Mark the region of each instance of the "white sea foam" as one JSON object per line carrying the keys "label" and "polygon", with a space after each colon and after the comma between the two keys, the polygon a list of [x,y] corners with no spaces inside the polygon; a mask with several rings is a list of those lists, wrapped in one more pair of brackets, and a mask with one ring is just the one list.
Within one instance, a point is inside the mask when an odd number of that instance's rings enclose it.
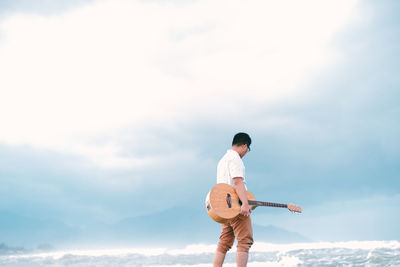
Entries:
{"label": "white sea foam", "polygon": [[[324,242],[302,243],[280,244],[267,243],[261,242],[257,242],[252,246],[251,251],[254,252],[274,252],[278,251],[282,253],[297,250],[329,249],[337,248],[348,249],[356,249],[369,250],[379,248],[396,249],[400,249],[400,241],[348,241],[346,242]],[[173,255],[183,255],[194,254],[211,253],[215,251],[217,245],[195,244],[186,246],[186,247],[182,249],[166,250],[166,253]],[[236,249],[234,246],[231,251],[235,253]]]}
{"label": "white sea foam", "polygon": [[350,241],[346,242],[325,242],[303,243],[281,244],[275,244],[259,242],[254,244],[251,251],[268,252],[277,251],[282,252],[286,252],[296,250],[330,249],[336,248],[351,249],[356,249],[369,250],[379,248],[396,249],[400,248],[400,241]]}
{"label": "white sea foam", "polygon": [[[122,266],[159,267],[205,267],[211,264],[216,245],[198,244],[193,244],[180,249],[160,248],[130,248],[83,250],[67,250],[42,253],[30,253],[14,255],[0,255],[0,266],[13,266],[17,267],[24,266]],[[324,242],[308,243],[276,244],[257,242],[253,245],[249,258],[249,267],[269,266],[273,267],[284,266],[292,267],[306,265],[332,265],[383,266],[400,266],[400,242],[396,241],[352,241],[348,242]],[[235,267],[235,247],[227,256],[224,267]]]}
{"label": "white sea foam", "polygon": [[[249,262],[247,266],[250,267],[267,267],[265,266],[272,267],[292,267],[296,266],[302,262],[297,258],[295,257],[286,257],[281,260],[282,261],[274,262],[270,261],[260,262]],[[205,263],[207,264],[187,265],[180,265],[182,264],[174,265],[150,265],[145,267],[210,267],[210,263]],[[236,263],[224,263],[224,267],[236,267]]]}
{"label": "white sea foam", "polygon": [[168,249],[164,248],[122,248],[124,249],[118,248],[120,249],[107,249],[85,250],[66,250],[50,252],[42,253],[34,253],[14,255],[10,255],[9,257],[19,258],[34,257],[45,258],[50,257],[55,259],[59,259],[67,255],[82,256],[96,257],[103,256],[118,256],[132,254],[139,254],[145,256],[157,256],[168,253]]}
{"label": "white sea foam", "polygon": [[[216,245],[198,244],[192,244],[180,249],[156,248],[129,248],[107,249],[81,250],[65,250],[52,252],[15,255],[10,255],[10,257],[52,257],[56,259],[60,258],[66,255],[87,256],[95,257],[98,256],[114,256],[132,254],[138,254],[146,256],[156,256],[164,254],[177,256],[178,255],[192,255],[208,253],[212,253],[216,250]],[[334,248],[353,249],[371,250],[379,248],[394,249],[400,249],[400,241],[349,241],[347,242],[325,242],[303,243],[279,244],[256,242],[251,249],[252,252],[279,252],[283,253],[296,250],[330,249]],[[231,252],[236,252],[236,248],[232,247]]]}

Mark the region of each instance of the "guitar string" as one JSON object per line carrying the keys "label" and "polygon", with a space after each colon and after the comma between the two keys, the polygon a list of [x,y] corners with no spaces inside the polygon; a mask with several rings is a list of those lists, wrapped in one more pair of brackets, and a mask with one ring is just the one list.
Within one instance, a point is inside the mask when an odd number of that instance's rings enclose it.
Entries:
{"label": "guitar string", "polygon": [[278,207],[287,208],[287,204],[274,203],[268,202],[257,201],[253,200],[250,200],[248,201],[250,205],[268,206],[274,207]]}

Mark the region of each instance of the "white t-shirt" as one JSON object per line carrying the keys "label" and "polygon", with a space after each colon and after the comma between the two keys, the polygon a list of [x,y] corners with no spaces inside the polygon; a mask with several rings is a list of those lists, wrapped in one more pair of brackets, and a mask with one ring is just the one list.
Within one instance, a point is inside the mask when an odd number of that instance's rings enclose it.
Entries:
{"label": "white t-shirt", "polygon": [[237,152],[231,149],[229,149],[219,162],[217,168],[217,183],[225,183],[234,186],[233,180],[232,178],[238,177],[242,177],[243,179],[244,184],[246,185],[245,176],[245,167],[241,158]]}

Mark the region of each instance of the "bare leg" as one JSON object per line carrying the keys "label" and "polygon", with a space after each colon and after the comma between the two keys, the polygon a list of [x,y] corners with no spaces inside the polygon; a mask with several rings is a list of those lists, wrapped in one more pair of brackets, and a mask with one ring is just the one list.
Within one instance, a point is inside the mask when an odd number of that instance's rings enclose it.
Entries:
{"label": "bare leg", "polygon": [[225,254],[218,251],[216,251],[215,254],[213,263],[213,267],[222,267],[223,261],[224,263]]}
{"label": "bare leg", "polygon": [[248,257],[248,253],[246,252],[237,252],[236,258],[237,266],[238,267],[246,267],[247,265]]}

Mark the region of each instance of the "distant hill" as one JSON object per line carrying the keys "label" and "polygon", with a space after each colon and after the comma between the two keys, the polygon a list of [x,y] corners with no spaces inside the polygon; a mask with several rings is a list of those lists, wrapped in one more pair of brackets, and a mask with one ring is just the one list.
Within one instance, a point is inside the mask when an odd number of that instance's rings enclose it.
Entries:
{"label": "distant hill", "polygon": [[[41,244],[46,244],[50,243],[56,246],[80,244],[95,244],[99,246],[110,246],[114,245],[123,246],[180,246],[192,243],[217,243],[220,231],[220,225],[209,218],[204,209],[200,208],[175,207],[170,209],[144,216],[140,216],[123,219],[112,224],[104,224],[100,223],[83,228],[71,227],[57,221],[48,221],[21,216],[7,212],[0,212],[0,241],[8,244],[35,247]],[[261,226],[254,224],[254,232],[255,240],[259,241],[277,243],[306,242],[310,240],[297,233],[273,226]]]}
{"label": "distant hill", "polygon": [[253,232],[255,240],[258,241],[266,242],[271,243],[283,243],[306,242],[311,242],[312,240],[298,233],[285,230],[285,229],[277,227],[272,225],[266,226],[262,226],[255,224],[253,226]]}
{"label": "distant hill", "polygon": [[21,247],[10,247],[3,243],[0,243],[0,255],[15,254],[25,253],[27,250]]}
{"label": "distant hill", "polygon": [[69,240],[70,238],[79,234],[79,230],[68,226],[59,221],[49,220],[43,220],[41,219],[23,216],[5,211],[0,211],[0,243],[4,242],[13,246],[22,246],[35,247],[39,245],[42,246],[48,243],[57,243],[63,240]]}
{"label": "distant hill", "polygon": [[[132,237],[141,242],[161,242],[166,241],[170,244],[195,243],[217,243],[220,231],[220,225],[210,219],[204,210],[191,209],[183,207],[176,207],[168,210],[150,215],[124,219],[110,226],[113,231],[118,234],[118,237],[122,239]],[[298,233],[288,231],[279,227],[271,226],[262,226],[254,224],[254,235],[257,241],[277,243],[304,242],[311,241]]]}

